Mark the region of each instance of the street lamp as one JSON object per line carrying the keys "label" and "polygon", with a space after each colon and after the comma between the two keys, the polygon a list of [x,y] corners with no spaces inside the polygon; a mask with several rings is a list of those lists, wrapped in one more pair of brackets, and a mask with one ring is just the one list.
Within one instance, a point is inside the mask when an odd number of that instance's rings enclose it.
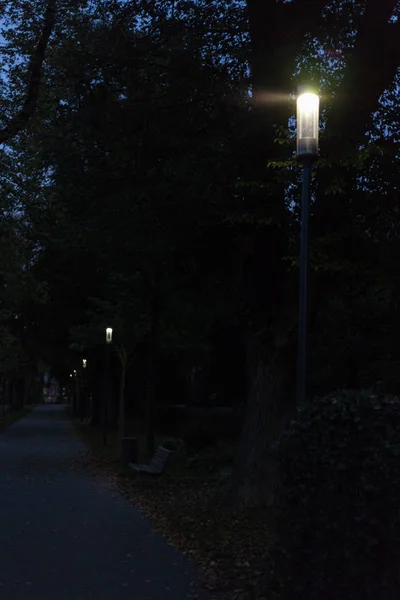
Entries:
{"label": "street lamp", "polygon": [[111,395],[112,391],[111,386],[111,349],[113,329],[109,327],[106,330],[106,346],[107,344],[106,363],[105,374],[106,380],[104,388],[104,396],[103,419],[103,445],[107,444],[108,417],[108,407],[109,399]]}
{"label": "street lamp", "polygon": [[297,105],[297,157],[302,160],[307,159],[311,159],[311,165],[317,157],[318,151],[319,110],[319,97],[309,86],[300,86],[298,90]]}
{"label": "street lamp", "polygon": [[301,209],[300,267],[299,296],[298,356],[297,375],[297,406],[303,405],[306,400],[307,347],[307,322],[308,300],[308,237],[310,190],[312,167],[317,157],[318,151],[319,107],[319,97],[310,86],[300,86],[298,90],[297,103],[297,158],[302,163],[303,171]]}
{"label": "street lamp", "polygon": [[87,359],[82,359],[82,364],[83,368],[86,368],[87,366]]}

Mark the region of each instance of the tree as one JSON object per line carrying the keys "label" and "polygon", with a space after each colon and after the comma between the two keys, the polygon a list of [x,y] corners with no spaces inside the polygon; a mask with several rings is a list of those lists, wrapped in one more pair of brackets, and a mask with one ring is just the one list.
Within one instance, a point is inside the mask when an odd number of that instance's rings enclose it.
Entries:
{"label": "tree", "polygon": [[[338,19],[333,18],[331,3],[296,0],[289,3],[264,2],[260,0],[247,0],[252,50],[250,60],[252,78],[254,127],[250,140],[254,164],[258,165],[258,177],[265,180],[257,200],[265,203],[267,195],[274,225],[260,234],[254,234],[254,252],[252,262],[252,281],[263,278],[267,295],[256,285],[256,296],[265,302],[264,310],[271,322],[266,326],[252,327],[249,333],[248,360],[252,382],[249,394],[243,436],[229,496],[233,501],[246,504],[269,503],[273,501],[277,467],[270,453],[270,444],[279,437],[283,425],[295,412],[293,385],[295,371],[297,311],[296,306],[296,286],[295,269],[289,269],[284,259],[289,254],[291,229],[288,224],[292,214],[285,208],[284,189],[268,193],[272,189],[263,165],[280,155],[273,145],[275,125],[287,131],[287,107],[282,102],[272,106],[268,99],[281,98],[282,94],[289,94],[294,86],[295,59],[313,45],[321,47],[321,32],[330,43],[335,37],[342,60],[339,79],[333,87],[335,94],[324,111],[326,134],[321,143],[322,155],[326,165],[319,170],[317,196],[312,215],[313,239],[327,241],[331,235],[330,253],[334,250],[332,234],[341,233],[349,212],[349,199],[354,191],[357,171],[355,156],[361,145],[368,143],[366,136],[381,95],[391,86],[399,66],[399,21],[389,21],[397,3],[391,0],[382,4],[371,0],[364,5],[344,6]],[[337,281],[332,272],[325,271],[324,276],[313,275],[311,321]],[[268,272],[264,260],[257,261],[257,254],[269,250]],[[341,182],[339,196],[332,188],[332,175]],[[351,10],[351,38],[343,24],[349,16]],[[303,76],[310,61],[300,66],[299,77]],[[371,30],[378,33],[372,43]]]}
{"label": "tree", "polygon": [[[15,116],[11,117],[0,131],[0,143],[6,143],[18,134],[28,123],[31,119],[37,106],[41,84],[43,64],[45,59],[46,50],[55,25],[57,4],[57,0],[48,0],[43,20],[42,27],[38,41],[29,61],[27,77],[28,82],[26,88],[25,97],[22,107]],[[25,10],[21,3],[10,5],[7,1],[3,7],[3,12],[12,22],[13,16],[16,11]],[[6,29],[3,33],[8,40],[14,36],[15,32]],[[11,17],[7,14],[11,11]]]}
{"label": "tree", "polygon": [[[2,363],[3,383],[10,375],[14,378],[12,398],[15,397],[16,378],[21,375],[21,367],[25,374],[25,385],[21,404],[27,399],[32,379],[32,374],[36,366],[30,345],[27,321],[22,317],[18,322],[20,328],[16,328],[15,319],[22,315],[21,306],[25,302],[20,293],[33,292],[33,303],[39,289],[35,287],[28,265],[29,261],[26,256],[26,233],[18,215],[14,214],[15,207],[15,197],[4,168],[8,166],[10,157],[3,151],[3,174],[2,187],[5,188],[7,200],[2,217],[2,242],[12,242],[2,254],[3,259],[0,266],[3,285],[1,316],[3,332],[2,338],[3,346],[7,341],[7,347],[2,348],[3,359]],[[46,5],[44,14],[37,27],[29,31],[33,46],[27,67],[24,73],[24,83],[18,85],[20,103],[13,102],[10,98],[11,83],[3,97],[3,105],[5,118],[0,129],[0,140],[2,144],[8,143],[22,131],[32,119],[36,110],[42,85],[42,74],[47,48],[55,26],[57,4],[56,0],[49,0]],[[24,9],[21,3],[4,2],[1,7],[3,20],[2,34],[6,42],[3,48],[2,67],[8,64],[7,54],[10,50],[10,39],[16,35],[23,37],[26,32],[25,28],[15,29],[16,24],[14,18],[17,12]],[[37,14],[42,14],[42,7]]]}
{"label": "tree", "polygon": [[[186,22],[183,16],[167,19],[159,12],[150,26],[136,27],[137,11],[130,12],[132,5],[107,9],[101,4],[90,17],[74,21],[68,35],[55,46],[45,73],[51,83],[40,106],[40,116],[35,127],[15,149],[24,168],[24,182],[29,200],[23,207],[39,247],[35,263],[36,277],[48,281],[52,300],[50,310],[41,317],[46,325],[46,344],[54,349],[56,340],[66,340],[68,331],[77,331],[93,325],[87,298],[95,298],[109,305],[121,319],[124,353],[139,339],[135,326],[145,320],[148,351],[148,431],[149,449],[153,440],[154,366],[162,347],[188,345],[191,332],[198,331],[214,317],[208,297],[211,286],[218,278],[202,273],[203,253],[208,244],[211,230],[220,224],[220,212],[230,201],[229,184],[234,176],[235,165],[231,163],[231,123],[241,113],[237,106],[225,106],[233,91],[241,97],[227,65],[215,64],[215,50],[210,46],[204,59],[204,38],[208,35],[206,26],[199,27],[204,16],[212,14],[206,3]],[[186,293],[194,285],[193,293]]]}

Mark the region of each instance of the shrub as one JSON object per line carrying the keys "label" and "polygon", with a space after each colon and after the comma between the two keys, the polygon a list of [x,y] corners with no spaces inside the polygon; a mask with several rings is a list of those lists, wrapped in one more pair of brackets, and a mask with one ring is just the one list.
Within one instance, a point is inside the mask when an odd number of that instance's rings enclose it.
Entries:
{"label": "shrub", "polygon": [[236,440],[239,436],[241,428],[242,416],[240,412],[231,408],[218,407],[212,408],[191,408],[188,414],[188,418],[185,424],[185,431],[190,438],[192,434],[199,439],[199,441],[202,447],[223,440]]}
{"label": "shrub", "polygon": [[158,430],[163,433],[174,434],[178,434],[182,428],[182,424],[187,420],[187,408],[184,406],[174,405],[176,406],[170,406],[157,406],[155,422]]}
{"label": "shrub", "polygon": [[201,451],[200,450],[213,445],[214,437],[211,427],[201,421],[196,423],[194,420],[188,420],[182,431],[181,436],[185,442],[190,453]]}
{"label": "shrub", "polygon": [[400,404],[397,398],[373,395],[367,392],[341,392],[317,399],[299,413],[282,438],[277,449],[282,468],[276,510],[277,545],[273,554],[273,566],[276,597],[287,600],[336,600],[340,598],[348,600],[393,600],[400,597],[400,580],[398,573],[400,566]]}

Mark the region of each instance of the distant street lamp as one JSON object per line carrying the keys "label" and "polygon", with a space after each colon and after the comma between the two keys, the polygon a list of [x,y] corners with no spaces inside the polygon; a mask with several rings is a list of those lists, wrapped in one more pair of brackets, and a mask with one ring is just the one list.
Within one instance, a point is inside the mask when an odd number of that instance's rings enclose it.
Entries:
{"label": "distant street lamp", "polygon": [[112,390],[111,387],[111,349],[113,329],[109,327],[106,330],[106,344],[107,348],[106,359],[105,378],[106,378],[104,389],[104,396],[103,419],[103,445],[107,444],[108,417],[108,410],[109,398],[111,395]]}
{"label": "distant street lamp", "polygon": [[78,373],[76,369],[74,369],[72,374],[69,375],[75,379],[75,390],[73,399],[72,404],[72,409],[74,416],[75,414],[77,409],[79,409],[80,404],[79,383],[79,378]]}
{"label": "distant street lamp", "polygon": [[[87,400],[86,387],[87,383],[83,371],[82,374],[81,380],[80,401],[79,405],[80,419],[82,423],[86,415],[87,405]],[[83,369],[87,369],[87,359],[82,357],[82,365]]]}
{"label": "distant street lamp", "polygon": [[299,407],[306,402],[307,349],[307,323],[308,301],[308,272],[309,268],[308,249],[309,242],[308,237],[310,190],[312,167],[318,155],[319,109],[319,97],[311,87],[301,85],[298,90],[297,103],[297,158],[302,163],[303,171],[301,208],[300,270],[299,295],[298,357],[297,374],[297,403]]}

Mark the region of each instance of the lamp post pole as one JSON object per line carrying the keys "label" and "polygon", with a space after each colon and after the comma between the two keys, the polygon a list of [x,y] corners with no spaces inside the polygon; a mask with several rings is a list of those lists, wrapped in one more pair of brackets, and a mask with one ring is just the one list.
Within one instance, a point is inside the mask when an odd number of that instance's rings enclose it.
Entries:
{"label": "lamp post pole", "polygon": [[86,383],[85,370],[87,367],[87,359],[82,359],[82,366],[83,370],[81,372],[81,380],[80,403],[80,420],[82,424],[86,415],[87,402],[86,397]]}
{"label": "lamp post pole", "polygon": [[309,247],[308,231],[309,221],[310,184],[311,180],[312,161],[306,161],[303,166],[301,213],[300,259],[299,288],[299,312],[298,335],[298,353],[297,376],[297,401],[298,405],[304,404],[306,397],[307,350],[307,327],[308,305]]}
{"label": "lamp post pole", "polygon": [[107,444],[108,420],[108,411],[109,397],[111,393],[110,376],[111,378],[111,355],[112,333],[112,328],[106,328],[106,359],[105,378],[104,393],[103,416],[103,445],[106,446]]}
{"label": "lamp post pole", "polygon": [[309,209],[311,194],[311,185],[312,167],[318,152],[319,101],[318,96],[309,88],[305,86],[300,86],[297,101],[297,156],[302,165],[301,227],[300,244],[299,300],[298,339],[297,378],[297,405],[302,406],[306,402],[307,394],[306,384],[307,380],[307,364],[308,298],[309,260]]}
{"label": "lamp post pole", "polygon": [[73,373],[70,373],[69,377],[73,380],[69,383],[71,384],[69,388],[69,402],[70,406],[71,414],[73,414],[74,402],[74,388],[73,377]]}
{"label": "lamp post pole", "polygon": [[75,415],[73,416],[79,416],[80,408],[80,395],[79,382],[79,378],[78,371],[74,368],[73,372],[75,380]]}

